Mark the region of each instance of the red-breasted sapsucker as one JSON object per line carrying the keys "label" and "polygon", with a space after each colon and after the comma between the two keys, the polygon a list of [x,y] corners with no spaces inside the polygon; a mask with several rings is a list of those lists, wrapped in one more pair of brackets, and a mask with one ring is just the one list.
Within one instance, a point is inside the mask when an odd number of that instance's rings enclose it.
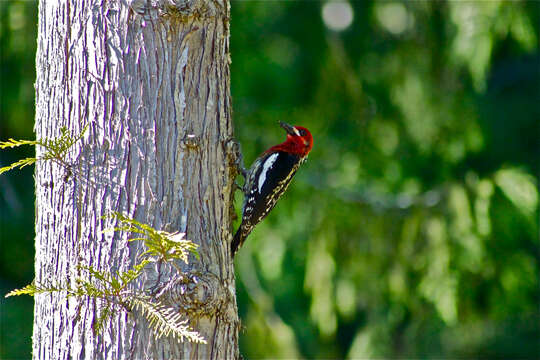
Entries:
{"label": "red-breasted sapsucker", "polygon": [[270,212],[289,185],[298,168],[306,159],[313,146],[313,138],[308,129],[300,126],[292,126],[280,121],[280,125],[287,133],[287,139],[282,143],[271,147],[255,160],[248,172],[244,189],[244,197],[243,212],[241,224],[235,235],[231,244],[231,255],[233,256],[256,225]]}

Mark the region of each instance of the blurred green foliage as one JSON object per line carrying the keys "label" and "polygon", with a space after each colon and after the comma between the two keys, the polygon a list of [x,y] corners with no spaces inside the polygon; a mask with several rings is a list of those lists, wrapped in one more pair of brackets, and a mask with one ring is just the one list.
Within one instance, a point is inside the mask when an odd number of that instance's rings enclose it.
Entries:
{"label": "blurred green foliage", "polygon": [[[540,114],[540,2],[495,0],[470,2],[442,1],[410,2],[356,1],[333,12],[321,1],[233,1],[231,25],[232,85],[235,125],[247,165],[267,147],[285,138],[278,119],[308,127],[316,138],[313,152],[274,211],[252,234],[236,258],[239,311],[243,321],[240,348],[246,358],[538,358],[540,346],[540,253],[539,234]],[[31,2],[1,2],[0,7],[1,82],[0,138],[32,138],[36,4]],[[0,176],[0,283],[4,292],[32,281],[33,189],[31,169]],[[0,358],[29,357],[31,304],[9,299],[1,301]],[[2,151],[0,161],[3,165],[29,154]],[[352,14],[352,23],[342,31],[330,30],[336,24]]]}
{"label": "blurred green foliage", "polygon": [[[4,295],[13,289],[22,287],[31,282],[33,278],[34,244],[34,195],[33,166],[9,172],[0,176],[0,359],[26,359],[30,357],[33,313],[33,299],[29,297],[4,299]],[[5,140],[11,137],[17,139],[33,139],[34,105],[35,56],[37,33],[37,3],[31,2],[0,1],[0,139]],[[18,160],[35,156],[33,147],[23,147],[0,151],[0,167],[6,166]]]}

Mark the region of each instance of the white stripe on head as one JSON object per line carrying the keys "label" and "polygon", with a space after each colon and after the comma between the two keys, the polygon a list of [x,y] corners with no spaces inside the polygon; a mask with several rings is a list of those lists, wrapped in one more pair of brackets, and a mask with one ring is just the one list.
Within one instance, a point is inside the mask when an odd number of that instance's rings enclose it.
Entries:
{"label": "white stripe on head", "polygon": [[299,132],[296,128],[297,127],[293,127],[293,129],[295,133],[297,136],[301,136]]}
{"label": "white stripe on head", "polygon": [[258,186],[258,190],[260,194],[263,186],[265,182],[268,170],[270,169],[276,160],[279,154],[277,153],[271,155],[264,161],[263,168],[259,177]]}

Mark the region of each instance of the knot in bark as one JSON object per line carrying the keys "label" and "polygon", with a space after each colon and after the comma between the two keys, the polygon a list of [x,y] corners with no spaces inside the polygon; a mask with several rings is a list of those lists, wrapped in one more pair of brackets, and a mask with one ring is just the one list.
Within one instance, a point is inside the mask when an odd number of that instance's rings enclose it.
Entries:
{"label": "knot in bark", "polygon": [[189,274],[173,278],[162,288],[158,292],[157,296],[159,300],[179,309],[179,311],[187,313],[191,315],[206,316],[212,316],[217,314],[223,312],[223,307],[229,303],[229,297],[227,289],[222,283],[218,276],[209,272],[191,272]]}

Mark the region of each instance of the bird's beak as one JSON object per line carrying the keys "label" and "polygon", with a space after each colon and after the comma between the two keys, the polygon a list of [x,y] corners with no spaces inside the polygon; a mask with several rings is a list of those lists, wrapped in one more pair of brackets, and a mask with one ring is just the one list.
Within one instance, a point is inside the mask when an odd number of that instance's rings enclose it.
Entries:
{"label": "bird's beak", "polygon": [[299,135],[297,130],[292,126],[284,122],[280,121],[280,125],[289,135],[293,136],[297,136]]}

